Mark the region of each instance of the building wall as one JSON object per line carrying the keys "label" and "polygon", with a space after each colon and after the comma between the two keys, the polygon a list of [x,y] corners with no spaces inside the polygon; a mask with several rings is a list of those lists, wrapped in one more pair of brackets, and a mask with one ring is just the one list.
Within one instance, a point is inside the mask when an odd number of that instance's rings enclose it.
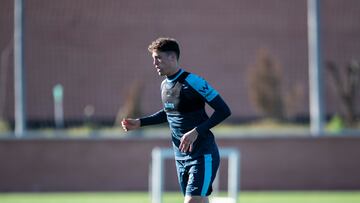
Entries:
{"label": "building wall", "polygon": [[[159,96],[159,88],[161,80],[153,69],[151,57],[147,51],[148,43],[160,36],[170,36],[178,39],[181,44],[181,67],[205,77],[222,95],[233,109],[233,118],[258,116],[258,113],[249,99],[249,73],[255,63],[256,54],[263,48],[268,50],[282,68],[284,94],[289,94],[296,86],[303,90],[303,96],[293,103],[292,111],[296,115],[308,115],[307,26],[306,1],[291,0],[287,1],[276,0],[266,1],[257,0],[225,1],[208,0],[194,1],[174,1],[156,0],[142,1],[138,0],[128,1],[110,0],[104,1],[96,0],[58,1],[34,0],[25,2],[25,55],[27,102],[28,116],[29,120],[53,120],[52,87],[60,82],[65,88],[64,108],[66,120],[80,120],[84,118],[84,108],[89,105],[95,108],[95,117],[102,119],[114,119],[119,109],[125,102],[132,85],[138,80],[143,83],[141,108],[144,114],[155,112],[161,107]],[[360,35],[360,13],[356,11],[360,6],[360,2],[356,0],[332,0],[322,2],[322,33],[324,60],[333,60],[343,67],[350,59],[359,59],[360,51],[359,39]],[[13,14],[13,0],[2,0],[0,8],[0,41],[1,61],[0,74],[2,78],[1,83],[0,112],[2,117],[11,121],[14,115],[12,46]],[[338,110],[338,103],[334,96],[333,85],[326,83],[326,103],[329,113]]]}
{"label": "building wall", "polygon": [[[170,140],[166,139],[151,139],[130,138],[126,139],[92,140],[43,140],[0,140],[0,192],[29,191],[148,191],[149,166],[151,158],[151,150],[155,147],[171,147]],[[237,149],[241,152],[240,182],[242,190],[360,190],[360,184],[360,162],[356,161],[360,153],[360,137],[342,137],[318,137],[268,138],[218,139],[219,147],[232,147]],[[179,190],[173,160],[168,160],[166,164],[165,186],[166,190]],[[223,159],[220,177],[220,185],[222,189],[226,188],[226,161]]]}

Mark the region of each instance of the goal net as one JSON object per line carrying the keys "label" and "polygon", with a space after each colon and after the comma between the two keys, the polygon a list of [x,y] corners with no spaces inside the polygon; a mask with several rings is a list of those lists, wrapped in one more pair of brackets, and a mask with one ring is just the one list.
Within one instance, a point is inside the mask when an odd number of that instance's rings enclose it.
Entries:
{"label": "goal net", "polygon": [[[210,200],[211,203],[237,203],[240,187],[240,153],[237,149],[231,148],[219,148],[220,158],[224,159],[228,159],[228,196],[224,197],[220,197],[217,195],[219,190],[219,173],[217,176],[213,184],[214,192]],[[149,173],[151,201],[153,203],[162,203],[162,194],[163,196],[165,178],[164,161],[167,159],[174,159],[174,154],[172,148],[161,148],[157,147],[152,150],[152,160],[150,166],[150,173]]]}

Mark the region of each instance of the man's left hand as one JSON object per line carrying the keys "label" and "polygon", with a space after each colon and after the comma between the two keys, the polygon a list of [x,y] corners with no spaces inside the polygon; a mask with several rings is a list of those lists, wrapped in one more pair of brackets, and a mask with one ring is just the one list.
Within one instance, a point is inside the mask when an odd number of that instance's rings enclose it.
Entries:
{"label": "man's left hand", "polygon": [[198,133],[195,128],[190,131],[184,134],[181,139],[180,142],[179,148],[181,152],[187,152],[187,151],[191,152],[193,149],[193,144],[197,138],[198,137]]}

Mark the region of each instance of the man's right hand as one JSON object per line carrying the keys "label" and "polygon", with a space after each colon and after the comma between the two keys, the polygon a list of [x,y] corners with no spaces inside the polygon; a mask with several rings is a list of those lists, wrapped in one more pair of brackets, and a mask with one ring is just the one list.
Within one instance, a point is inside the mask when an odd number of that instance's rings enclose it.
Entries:
{"label": "man's right hand", "polygon": [[140,128],[140,119],[136,119],[126,118],[121,121],[122,129],[123,127],[124,131],[134,130]]}

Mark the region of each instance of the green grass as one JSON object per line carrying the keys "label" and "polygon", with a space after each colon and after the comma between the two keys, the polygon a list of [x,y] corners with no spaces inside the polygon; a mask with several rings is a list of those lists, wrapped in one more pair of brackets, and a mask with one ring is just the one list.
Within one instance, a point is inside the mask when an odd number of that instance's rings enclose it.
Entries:
{"label": "green grass", "polygon": [[241,203],[360,203],[360,191],[355,192],[247,192],[242,195]]}
{"label": "green grass", "polygon": [[[0,202],[3,203],[101,203],[142,203],[151,202],[148,193],[142,192],[120,192],[118,193],[0,193]],[[243,192],[240,194],[239,203],[360,203],[360,191],[346,192],[342,192],[338,191],[334,192],[306,192],[300,191],[298,192]],[[175,193],[165,193],[163,201],[165,203],[179,203],[183,201],[182,196],[177,192]]]}

